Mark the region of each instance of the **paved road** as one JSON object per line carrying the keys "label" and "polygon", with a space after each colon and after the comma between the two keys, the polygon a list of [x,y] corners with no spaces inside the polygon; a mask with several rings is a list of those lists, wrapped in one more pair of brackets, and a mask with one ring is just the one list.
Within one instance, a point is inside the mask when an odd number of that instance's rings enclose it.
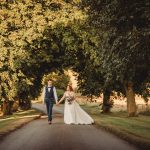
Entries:
{"label": "paved road", "polygon": [[[62,115],[63,108],[54,107],[54,115],[53,124],[48,126],[47,122],[47,118],[44,118],[33,121],[21,128],[16,131],[11,133],[3,139],[0,143],[0,150],[135,150],[137,149],[126,142],[120,139],[113,135],[99,129],[98,129],[93,125],[67,125],[63,123],[63,113]],[[32,106],[41,109],[45,109],[41,104],[35,104]]]}

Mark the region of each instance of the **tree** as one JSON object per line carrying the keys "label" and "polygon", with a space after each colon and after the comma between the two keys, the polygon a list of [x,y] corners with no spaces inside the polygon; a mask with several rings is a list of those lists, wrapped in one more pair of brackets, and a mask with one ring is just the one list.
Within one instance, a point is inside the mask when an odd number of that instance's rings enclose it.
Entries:
{"label": "tree", "polygon": [[[41,86],[40,82],[44,74],[54,70],[58,69],[62,70],[62,66],[64,59],[63,55],[64,51],[63,47],[60,42],[61,38],[58,36],[61,36],[57,27],[61,24],[63,26],[67,26],[71,21],[83,19],[82,11],[75,7],[70,3],[61,0],[57,1],[50,1],[46,0],[42,1],[38,0],[29,0],[25,1],[7,0],[9,1],[2,0],[0,4],[0,43],[1,41],[0,48],[0,79],[1,83],[0,88],[0,99],[7,103],[11,100],[16,100],[17,98],[20,102],[20,106],[26,109],[30,107],[30,100],[38,95]],[[2,107],[5,108],[4,113],[8,108],[6,107]]]}
{"label": "tree", "polygon": [[47,85],[47,81],[50,79],[53,80],[53,85],[57,87],[59,89],[67,90],[66,89],[67,85],[70,81],[70,77],[64,72],[66,71],[62,72],[58,71],[56,72],[52,72],[43,76],[42,83],[42,85]]}
{"label": "tree", "polygon": [[0,99],[7,103],[11,100],[19,99],[21,107],[30,107],[30,100],[38,95],[41,87],[41,81],[44,74],[58,70],[62,71],[64,68],[72,66],[73,69],[79,73],[78,77],[80,88],[83,94],[92,94],[97,95],[102,91],[104,95],[103,106],[104,110],[109,110],[110,107],[108,107],[110,94],[114,91],[120,92],[126,95],[127,99],[128,112],[130,116],[134,116],[136,113],[136,109],[134,97],[135,94],[140,94],[146,99],[149,93],[149,83],[150,73],[149,69],[150,57],[149,49],[150,45],[149,40],[149,10],[150,2],[147,0],[142,1],[136,0],[129,2],[125,0],[81,0],[70,0],[65,1],[61,0],[57,1],[39,0],[29,0],[25,1],[7,0],[9,1],[1,0],[0,9],[0,50]]}
{"label": "tree", "polygon": [[99,0],[92,1],[84,1],[86,6],[90,6],[89,13],[89,21],[91,26],[97,30],[97,35],[99,38],[99,47],[96,52],[96,56],[92,58],[96,60],[95,63],[101,68],[101,72],[104,77],[106,85],[111,87],[111,89],[116,91],[121,92],[126,95],[127,99],[127,108],[129,116],[135,116],[136,114],[135,93],[144,96],[144,97],[149,96],[149,92],[150,70],[148,66],[150,65],[150,53],[149,49],[150,45],[149,40],[150,32],[149,23],[149,12],[150,2],[147,0],[142,1],[138,0],[129,1],[123,0],[111,0],[107,1]]}

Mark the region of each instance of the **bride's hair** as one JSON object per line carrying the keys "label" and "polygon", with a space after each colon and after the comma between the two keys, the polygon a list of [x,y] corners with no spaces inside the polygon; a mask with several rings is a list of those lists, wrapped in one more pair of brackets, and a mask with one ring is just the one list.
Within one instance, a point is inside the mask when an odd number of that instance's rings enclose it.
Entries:
{"label": "bride's hair", "polygon": [[69,90],[72,91],[73,91],[73,89],[72,85],[68,84]]}

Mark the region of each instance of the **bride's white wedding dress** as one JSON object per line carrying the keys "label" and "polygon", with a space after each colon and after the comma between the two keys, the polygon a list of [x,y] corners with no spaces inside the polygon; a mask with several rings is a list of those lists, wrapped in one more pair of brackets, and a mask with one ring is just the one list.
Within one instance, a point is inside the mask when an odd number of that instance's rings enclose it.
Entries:
{"label": "bride's white wedding dress", "polygon": [[[64,116],[64,122],[67,124],[90,124],[94,123],[94,121],[80,106],[75,100],[75,93],[73,92],[66,92],[64,93],[65,101]],[[73,100],[69,103],[70,98],[73,98]]]}

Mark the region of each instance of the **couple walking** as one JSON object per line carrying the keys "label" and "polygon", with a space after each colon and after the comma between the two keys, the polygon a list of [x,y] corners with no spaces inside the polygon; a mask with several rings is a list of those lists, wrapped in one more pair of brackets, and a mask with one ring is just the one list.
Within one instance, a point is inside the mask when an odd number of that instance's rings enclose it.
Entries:
{"label": "couple walking", "polygon": [[48,116],[48,123],[51,124],[52,122],[52,110],[54,102],[55,100],[56,104],[57,105],[58,105],[63,101],[65,100],[64,113],[64,122],[67,124],[90,124],[94,123],[94,121],[80,106],[76,101],[75,98],[75,94],[71,85],[68,85],[66,91],[65,91],[63,96],[58,102],[58,99],[56,89],[52,84],[52,80],[48,80],[48,82],[47,86],[44,87],[43,96],[43,101],[46,105],[47,112]]}

